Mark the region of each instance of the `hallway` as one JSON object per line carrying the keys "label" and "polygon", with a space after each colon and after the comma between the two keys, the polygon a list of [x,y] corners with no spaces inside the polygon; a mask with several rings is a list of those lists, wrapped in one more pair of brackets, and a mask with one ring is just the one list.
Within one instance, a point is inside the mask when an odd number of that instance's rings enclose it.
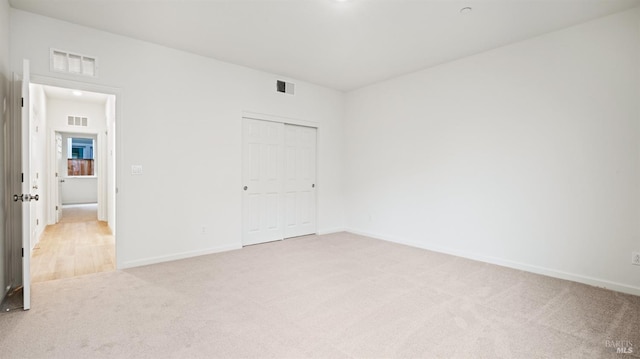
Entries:
{"label": "hallway", "polygon": [[47,226],[40,241],[33,250],[32,254],[31,269],[32,283],[39,282],[101,272],[111,271],[115,269],[115,243],[114,238],[106,222],[97,221],[97,204],[64,205],[62,220],[57,224]]}

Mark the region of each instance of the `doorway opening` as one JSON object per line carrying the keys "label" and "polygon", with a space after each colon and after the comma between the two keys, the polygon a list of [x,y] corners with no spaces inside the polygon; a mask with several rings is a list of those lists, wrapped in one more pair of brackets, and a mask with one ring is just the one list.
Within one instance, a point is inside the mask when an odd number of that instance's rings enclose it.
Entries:
{"label": "doorway opening", "polygon": [[30,84],[31,152],[31,173],[33,189],[40,188],[41,200],[36,203],[31,220],[31,282],[39,282],[107,271],[116,270],[115,229],[115,160],[115,116],[116,96],[112,94],[87,91],[36,83]]}

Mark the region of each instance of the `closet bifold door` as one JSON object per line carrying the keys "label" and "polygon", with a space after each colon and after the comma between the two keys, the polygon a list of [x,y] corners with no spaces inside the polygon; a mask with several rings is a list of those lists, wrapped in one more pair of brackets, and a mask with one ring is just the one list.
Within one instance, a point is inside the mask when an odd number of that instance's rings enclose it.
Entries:
{"label": "closet bifold door", "polygon": [[242,161],[243,222],[242,245],[248,245],[284,239],[284,211],[282,206],[283,176],[284,159],[283,158],[284,124],[244,118],[243,123],[243,157]]}

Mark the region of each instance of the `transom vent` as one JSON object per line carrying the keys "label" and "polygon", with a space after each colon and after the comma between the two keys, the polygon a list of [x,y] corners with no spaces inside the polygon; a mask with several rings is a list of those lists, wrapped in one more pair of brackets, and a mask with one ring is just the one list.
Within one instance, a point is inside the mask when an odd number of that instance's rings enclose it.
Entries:
{"label": "transom vent", "polygon": [[72,53],[55,49],[51,49],[50,59],[52,71],[69,73],[74,74],[95,77],[97,68],[97,59],[94,57]]}
{"label": "transom vent", "polygon": [[88,118],[86,117],[72,116],[68,116],[68,125],[73,126],[78,126],[87,127],[88,125]]}

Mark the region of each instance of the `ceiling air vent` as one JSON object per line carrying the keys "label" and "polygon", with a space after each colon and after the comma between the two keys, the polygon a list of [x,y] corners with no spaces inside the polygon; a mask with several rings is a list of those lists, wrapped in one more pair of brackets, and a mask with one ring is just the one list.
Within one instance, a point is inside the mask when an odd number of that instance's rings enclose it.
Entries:
{"label": "ceiling air vent", "polygon": [[277,80],[276,85],[277,92],[289,94],[293,95],[295,91],[295,84],[283,81]]}
{"label": "ceiling air vent", "polygon": [[50,66],[52,71],[69,73],[74,74],[95,77],[97,68],[97,61],[95,57],[92,57],[68,52],[55,49],[51,49],[50,56]]}
{"label": "ceiling air vent", "polygon": [[68,125],[73,126],[78,126],[87,127],[88,125],[88,120],[86,117],[72,116],[68,116]]}

